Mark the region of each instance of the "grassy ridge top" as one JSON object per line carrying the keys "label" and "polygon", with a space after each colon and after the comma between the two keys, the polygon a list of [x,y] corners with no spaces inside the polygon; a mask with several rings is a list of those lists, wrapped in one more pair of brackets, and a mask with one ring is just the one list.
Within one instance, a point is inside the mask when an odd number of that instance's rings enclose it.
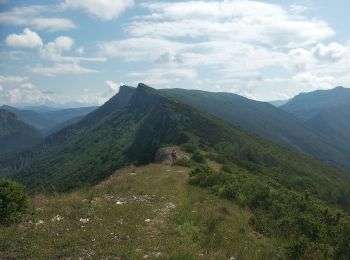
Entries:
{"label": "grassy ridge top", "polygon": [[231,257],[238,259],[278,259],[281,254],[275,240],[266,238],[254,231],[248,222],[252,215],[249,210],[241,208],[225,199],[221,199],[200,188],[187,186],[187,174],[189,169],[161,164],[152,164],[147,166],[122,169],[105,181],[91,189],[82,189],[69,193],[54,195],[38,195],[32,198],[33,212],[24,223],[6,228],[0,227],[0,256],[6,258],[33,258],[37,259],[58,258],[103,258],[140,259],[144,258],[175,259],[195,259],[207,257],[214,259],[227,259]]}

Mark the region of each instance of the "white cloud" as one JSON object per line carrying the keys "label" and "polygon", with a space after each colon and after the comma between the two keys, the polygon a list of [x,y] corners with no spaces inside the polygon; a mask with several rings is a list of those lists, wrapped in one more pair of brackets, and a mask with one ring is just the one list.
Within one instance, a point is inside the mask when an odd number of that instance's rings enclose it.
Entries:
{"label": "white cloud", "polygon": [[297,14],[301,14],[305,12],[308,8],[306,6],[302,5],[299,5],[293,4],[289,6],[290,13],[291,12]]}
{"label": "white cloud", "polygon": [[[254,87],[262,89],[277,77],[276,72],[283,75],[279,78],[291,79],[295,73],[301,73],[313,68],[317,62],[311,48],[322,40],[333,36],[335,32],[326,22],[315,18],[311,19],[303,15],[307,8],[303,6],[291,6],[284,8],[280,5],[247,0],[241,1],[226,0],[228,1],[216,1],[148,2],[139,4],[148,12],[133,19],[123,28],[130,38],[107,42],[99,44],[100,54],[107,58],[117,58],[129,62],[145,62],[151,66],[146,72],[135,72],[128,75],[140,78],[148,84],[159,85],[163,84],[171,85],[181,81],[195,79],[199,71],[209,72],[213,79],[217,78],[225,84],[238,85],[242,88]],[[202,86],[207,89],[211,86]]]}
{"label": "white cloud", "polygon": [[49,13],[56,13],[59,11],[57,7],[48,5],[30,5],[28,6],[15,7],[8,11],[0,12],[0,24],[21,25],[25,26],[29,26],[37,30],[58,31],[70,30],[76,28],[74,22],[69,19],[65,18],[50,16],[51,17],[43,16],[43,14],[47,15]]}
{"label": "white cloud", "polygon": [[318,89],[328,89],[335,86],[332,84],[334,84],[335,78],[331,76],[319,76],[314,74],[310,72],[303,72],[305,73],[300,73],[294,76],[293,80],[299,84],[303,84],[305,86],[309,88]]}
{"label": "white cloud", "polygon": [[104,20],[112,20],[118,17],[127,9],[134,5],[134,0],[104,0],[100,1],[90,0],[65,0],[62,6],[65,8],[77,9],[81,9],[93,16],[99,19]]}
{"label": "white cloud", "polygon": [[[117,83],[111,80],[108,80],[105,82],[108,90],[97,93],[91,94],[92,93],[87,93],[79,97],[79,102],[87,104],[94,104],[101,105],[104,103],[119,91],[121,85],[124,85],[121,83]],[[85,92],[89,92],[86,90],[84,89]]]}
{"label": "white cloud", "polygon": [[328,45],[325,45],[321,43],[317,44],[312,50],[313,55],[318,59],[325,61],[335,61],[339,60],[343,57],[346,52],[346,50],[344,46],[335,42],[333,42]]}
{"label": "white cloud", "polygon": [[50,42],[44,46],[42,50],[40,50],[40,56],[44,59],[55,61],[58,61],[62,59],[62,53],[65,51],[70,51],[74,44],[74,40],[72,38],[65,36],[59,36],[52,42]]}
{"label": "white cloud", "polygon": [[152,38],[142,38],[131,38],[123,40],[107,42],[99,44],[100,54],[108,58],[116,57],[118,58],[122,58],[129,61],[153,60],[157,59],[160,54],[169,51],[177,52],[178,51],[185,48],[186,44],[181,43],[168,40]]}
{"label": "white cloud", "polygon": [[0,75],[0,84],[7,84],[18,83],[22,83],[28,81],[28,77],[14,76],[6,76]]}
{"label": "white cloud", "polygon": [[335,33],[331,27],[325,22],[317,19],[309,19],[300,15],[296,16],[278,5],[246,0],[248,1],[197,1],[175,2],[154,2],[142,4],[152,15],[141,16],[127,27],[127,32],[134,36],[141,37],[164,37],[168,38],[183,37],[190,37],[194,38],[207,37],[212,40],[220,38],[238,41],[256,43],[261,43],[276,47],[296,47],[303,46],[318,42],[323,39],[333,36]]}
{"label": "white cloud", "polygon": [[298,71],[304,71],[310,68],[310,67],[313,62],[313,57],[310,51],[307,50],[303,48],[297,48],[289,51],[288,55],[290,59],[291,65]]}
{"label": "white cloud", "polygon": [[85,50],[86,49],[82,46],[78,48],[77,47],[76,52],[81,55],[84,54]]}
{"label": "white cloud", "polygon": [[43,44],[41,37],[35,32],[31,31],[28,27],[23,30],[23,34],[10,34],[6,39],[6,44],[9,46],[13,47],[32,48],[38,48],[42,46]]}
{"label": "white cloud", "polygon": [[39,103],[44,103],[49,101],[54,99],[43,91],[40,90],[35,86],[29,82],[29,78],[25,77],[15,76],[8,76],[0,75],[1,90],[0,93],[0,103],[5,104],[34,103],[38,104]]}
{"label": "white cloud", "polygon": [[119,90],[120,86],[121,85],[117,83],[110,80],[107,80],[106,83],[109,89],[112,93],[117,93]]}
{"label": "white cloud", "polygon": [[76,28],[75,24],[70,20],[65,18],[50,18],[41,17],[37,18],[36,18],[31,21],[31,26],[32,26],[38,30],[45,30],[54,32],[57,31],[67,30],[71,29]]}
{"label": "white cloud", "polygon": [[53,65],[55,66],[47,67],[43,66],[31,68],[30,71],[35,73],[42,74],[48,76],[54,76],[62,74],[69,75],[69,74],[73,75],[77,74],[96,73],[97,71],[93,69],[86,68],[81,66],[77,63],[57,63]]}
{"label": "white cloud", "polygon": [[[105,62],[107,58],[97,57],[92,57],[70,56],[65,56],[64,53],[72,50],[72,49],[74,45],[74,41],[72,38],[65,36],[60,36],[55,39],[55,40],[44,45],[42,49],[40,49],[39,53],[41,58],[45,60],[57,62],[64,62],[77,63],[81,61],[100,62]],[[77,49],[77,51],[83,53],[85,48],[81,47]]]}
{"label": "white cloud", "polygon": [[188,68],[178,68],[165,67],[161,68],[156,68],[141,72],[133,72],[128,75],[133,77],[138,78],[138,81],[142,81],[146,84],[154,86],[160,86],[164,87],[165,85],[183,81],[192,79],[196,79],[197,74],[196,70]]}

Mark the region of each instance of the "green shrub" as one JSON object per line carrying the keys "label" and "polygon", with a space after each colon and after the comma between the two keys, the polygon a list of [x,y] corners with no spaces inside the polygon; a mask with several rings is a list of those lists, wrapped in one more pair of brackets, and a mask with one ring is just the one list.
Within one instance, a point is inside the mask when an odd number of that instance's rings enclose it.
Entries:
{"label": "green shrub", "polygon": [[174,163],[174,165],[179,166],[188,167],[192,167],[194,163],[190,160],[185,158],[183,158],[176,160]]}
{"label": "green shrub", "polygon": [[187,143],[183,145],[182,144],[181,149],[184,150],[184,151],[189,153],[193,153],[197,150],[197,146],[195,144],[189,143]]}
{"label": "green shrub", "polygon": [[9,224],[20,221],[26,212],[28,208],[28,196],[26,192],[24,186],[16,182],[9,180],[0,180],[0,224],[8,225]]}
{"label": "green shrub", "polygon": [[201,163],[206,163],[206,160],[203,154],[202,154],[198,151],[197,151],[192,155],[191,159],[196,162]]}

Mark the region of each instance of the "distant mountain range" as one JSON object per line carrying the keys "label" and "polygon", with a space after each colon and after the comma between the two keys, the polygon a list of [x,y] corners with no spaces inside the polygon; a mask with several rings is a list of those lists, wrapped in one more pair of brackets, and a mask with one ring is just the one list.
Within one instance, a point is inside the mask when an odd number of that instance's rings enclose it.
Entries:
{"label": "distant mountain range", "polygon": [[322,138],[335,146],[340,150],[347,154],[347,161],[350,162],[350,89],[342,87],[338,87],[330,90],[320,90],[308,93],[303,93],[298,95],[292,99],[286,104],[281,107],[284,110],[299,118],[311,129],[319,134]]}
{"label": "distant mountain range", "polygon": [[39,130],[44,134],[52,133],[52,129],[60,130],[58,125],[67,126],[70,120],[76,117],[75,122],[79,118],[86,115],[98,107],[84,107],[80,108],[60,109],[56,109],[54,108],[41,106],[37,107],[29,107],[26,109],[22,109],[4,105],[0,107],[1,108],[10,111],[15,114],[19,119],[28,124],[31,125]]}
{"label": "distant mountain range", "polygon": [[42,137],[39,131],[33,127],[19,120],[15,114],[9,111],[4,109],[0,109],[0,157],[12,154],[23,151],[40,142]]}

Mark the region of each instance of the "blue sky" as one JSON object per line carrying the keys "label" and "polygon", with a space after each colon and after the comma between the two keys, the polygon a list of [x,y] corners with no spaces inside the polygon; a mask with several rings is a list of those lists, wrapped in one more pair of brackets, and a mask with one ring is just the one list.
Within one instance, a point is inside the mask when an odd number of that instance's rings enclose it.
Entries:
{"label": "blue sky", "polygon": [[243,0],[184,1],[82,0],[42,1],[0,0],[0,104],[20,105],[29,104],[61,104],[68,103],[101,104],[117,92],[121,83],[136,86],[139,81],[156,88],[182,88],[232,92],[254,99],[264,101],[289,98],[299,93],[319,89],[328,89],[339,85],[350,86],[350,33],[347,27],[350,23],[350,19],[346,11],[350,9],[350,2],[345,0],[332,1],[322,0],[253,1]]}

